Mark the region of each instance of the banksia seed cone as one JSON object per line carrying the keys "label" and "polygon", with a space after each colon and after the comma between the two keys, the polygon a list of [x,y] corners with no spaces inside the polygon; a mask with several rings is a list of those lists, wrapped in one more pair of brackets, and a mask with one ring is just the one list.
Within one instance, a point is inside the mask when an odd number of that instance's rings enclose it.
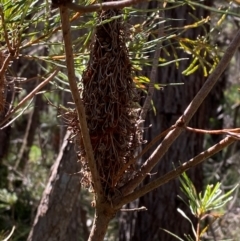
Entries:
{"label": "banksia seed cone", "polygon": [[[97,166],[106,195],[107,194],[117,188],[133,174],[133,170],[127,164],[133,157],[134,152],[140,143],[141,135],[137,125],[138,113],[136,107],[137,95],[131,74],[132,71],[127,48],[125,44],[126,40],[123,21],[120,15],[120,10],[109,10],[100,12],[99,19],[99,23],[96,29],[89,62],[83,76],[83,88],[82,96],[85,107],[89,131],[95,159]],[[89,177],[87,165],[87,160],[85,160],[84,150],[80,153],[82,163],[85,168],[83,175],[85,179]],[[115,17],[115,19],[110,18]]]}

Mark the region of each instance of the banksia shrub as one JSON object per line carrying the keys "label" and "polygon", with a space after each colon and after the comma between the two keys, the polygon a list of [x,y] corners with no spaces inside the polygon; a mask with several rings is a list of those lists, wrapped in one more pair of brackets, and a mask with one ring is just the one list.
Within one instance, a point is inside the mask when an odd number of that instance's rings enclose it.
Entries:
{"label": "banksia shrub", "polygon": [[[105,193],[107,195],[111,193],[125,182],[134,172],[132,165],[128,166],[129,161],[133,159],[134,154],[141,141],[141,133],[138,128],[137,124],[138,116],[138,111],[136,108],[136,103],[138,99],[137,94],[132,77],[132,70],[127,47],[125,46],[126,41],[125,30],[120,10],[108,10],[102,11],[99,15],[99,19],[91,49],[90,58],[86,69],[83,74],[83,83],[82,96],[85,107],[89,131],[95,159]],[[81,140],[79,140],[80,148],[80,160],[83,165],[83,182],[91,183],[89,172],[83,146],[81,146]]]}

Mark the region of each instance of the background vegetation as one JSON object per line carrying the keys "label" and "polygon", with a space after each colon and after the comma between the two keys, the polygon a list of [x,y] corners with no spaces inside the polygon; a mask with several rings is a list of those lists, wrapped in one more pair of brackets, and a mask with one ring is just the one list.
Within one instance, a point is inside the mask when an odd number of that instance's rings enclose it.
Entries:
{"label": "background vegetation", "polygon": [[[0,135],[0,240],[4,240],[15,226],[11,240],[27,240],[42,196],[57,163],[67,153],[74,153],[74,145],[64,144],[64,137],[69,126],[69,117],[63,114],[74,109],[68,80],[59,9],[53,7],[49,1],[18,0],[14,1],[2,0],[0,12],[1,35],[0,60],[0,122],[1,126]],[[124,8],[121,16],[128,36],[125,40],[132,66],[132,74],[141,102],[134,108],[139,108],[147,91],[154,87],[155,92],[145,124],[145,138],[148,142],[154,138],[156,133],[160,133],[174,124],[209,75],[215,68],[239,28],[240,7],[237,1],[180,1],[153,1]],[[110,223],[105,240],[147,240],[144,235],[151,240],[173,240],[172,236],[159,230],[163,228],[179,235],[192,231],[187,223],[175,229],[177,220],[185,220],[181,216],[174,218],[177,207],[184,205],[176,198],[180,193],[178,180],[169,186],[154,192],[124,207],[135,209],[145,205],[149,211],[122,212]],[[194,128],[209,129],[237,128],[239,124],[239,51],[236,51],[231,63],[191,124]],[[227,192],[239,182],[239,142],[235,143],[207,160],[203,165],[191,171],[190,176],[199,191],[210,183],[222,182],[222,192]],[[71,11],[70,17],[72,30],[75,70],[79,91],[83,88],[82,79],[86,70],[92,48],[92,40],[96,30],[101,24],[97,12],[82,14]],[[81,167],[76,164],[73,169],[63,166],[64,172],[76,178],[74,186],[76,202],[70,210],[71,219],[67,224],[67,229],[61,240],[87,240],[93,223],[94,211],[92,204],[93,194],[80,185],[78,173]],[[169,162],[168,167],[155,167],[159,175],[163,175],[173,167],[173,163],[183,162],[219,141],[220,135],[201,135],[197,134],[180,140],[170,151],[166,158]],[[240,238],[238,224],[240,219],[238,190],[237,188],[230,203],[220,211],[226,214],[213,223],[209,219],[210,227],[203,240],[216,240],[225,239],[236,240]],[[163,215],[161,209],[155,220],[156,203],[168,212]],[[76,155],[70,154],[65,160],[73,160],[78,164]],[[153,227],[156,223],[156,228],[144,230],[147,222]],[[166,210],[159,202],[166,203],[170,207]],[[158,49],[162,50],[156,58],[155,54]],[[161,195],[171,189],[168,196]],[[109,22],[113,21],[120,16],[114,16]],[[95,3],[87,0],[86,5]],[[193,151],[188,153],[187,147]],[[156,66],[156,73],[152,74]],[[152,178],[148,177],[146,183]]]}

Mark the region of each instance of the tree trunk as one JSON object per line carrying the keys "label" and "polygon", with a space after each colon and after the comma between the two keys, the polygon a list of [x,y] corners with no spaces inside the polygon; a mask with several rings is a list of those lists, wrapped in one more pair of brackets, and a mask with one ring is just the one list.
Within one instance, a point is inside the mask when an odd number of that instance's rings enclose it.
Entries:
{"label": "tree trunk", "polygon": [[57,240],[55,241],[63,240],[71,218],[71,214],[78,198],[80,190],[80,179],[77,173],[80,169],[75,150],[73,145],[68,143],[69,134],[67,134],[63,143],[61,150],[52,170],[51,176],[49,180],[45,190],[40,204],[38,208],[37,214],[31,231],[28,238],[28,241],[52,241]]}
{"label": "tree trunk", "polygon": [[[170,235],[161,229],[165,229],[181,237],[185,234],[192,234],[190,223],[177,212],[177,208],[183,209],[191,218],[191,215],[186,206],[177,196],[182,194],[179,190],[179,181],[175,180],[157,189],[141,198],[134,203],[129,204],[129,208],[145,206],[148,211],[133,213],[122,213],[120,219],[120,224],[119,241],[127,241],[131,240],[136,241],[160,241],[158,240],[170,241],[175,239]],[[182,114],[189,103],[201,87],[205,80],[201,69],[196,73],[186,77],[181,74],[183,70],[185,70],[190,63],[186,61],[182,61],[178,70],[174,64],[163,67],[158,70],[157,82],[162,84],[166,83],[183,82],[182,86],[173,86],[166,87],[161,91],[156,90],[154,96],[153,101],[158,115],[156,117],[152,110],[147,116],[146,126],[153,125],[146,130],[145,139],[152,140],[155,136],[171,126]],[[176,141],[163,158],[157,167],[152,171],[152,175],[145,179],[145,184],[150,180],[163,175],[173,169],[174,165],[185,162],[203,150],[203,136],[194,133],[184,132]],[[219,98],[217,103],[213,94],[208,97],[189,124],[193,127],[206,128],[206,124],[210,117],[211,113],[219,102]],[[165,11],[166,17],[184,20],[171,22],[171,26],[178,27],[192,23],[195,21],[187,14],[193,10],[185,6]],[[197,189],[201,191],[203,178],[201,165],[190,170],[189,174]],[[192,39],[196,39],[200,35],[204,35],[204,28],[198,28],[187,32],[184,37]],[[198,8],[193,14],[198,18],[206,17],[209,13],[206,10]],[[204,4],[210,6],[213,1],[206,0]],[[182,53],[179,58],[190,57]],[[222,97],[222,90],[220,89],[220,94],[218,97]]]}
{"label": "tree trunk", "polygon": [[[8,182],[7,178],[8,174],[8,170],[7,166],[3,163],[3,158],[7,155],[9,147],[10,142],[11,130],[11,126],[9,126],[3,129],[0,129],[0,189],[2,188],[6,188]],[[10,106],[8,103],[10,103],[12,98],[12,91],[8,90],[7,83],[6,73],[4,71],[0,77],[0,122],[2,122],[6,114],[9,110]],[[5,60],[5,58],[2,52],[0,52],[0,65],[2,66]]]}
{"label": "tree trunk", "polygon": [[71,218],[65,234],[65,237],[61,240],[66,241],[64,240],[77,241],[84,241],[88,240],[89,234],[90,233],[88,228],[87,225],[87,212],[84,207],[81,199],[79,194],[79,196],[78,199],[75,204],[72,211],[71,216]]}

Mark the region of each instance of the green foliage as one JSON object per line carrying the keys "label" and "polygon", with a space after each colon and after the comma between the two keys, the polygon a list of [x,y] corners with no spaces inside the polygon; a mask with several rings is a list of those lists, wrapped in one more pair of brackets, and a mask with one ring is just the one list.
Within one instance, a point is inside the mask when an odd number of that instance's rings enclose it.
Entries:
{"label": "green foliage", "polygon": [[222,190],[220,189],[221,185],[219,182],[214,186],[212,185],[207,185],[203,195],[201,192],[198,194],[193,184],[185,172],[182,175],[179,179],[181,183],[181,189],[182,191],[188,199],[189,203],[188,204],[190,207],[192,214],[198,218],[200,218],[208,212],[214,210],[214,209],[218,209],[223,206],[232,199],[232,196],[230,196],[233,192],[238,186],[238,185],[225,194],[222,194]]}
{"label": "green foliage", "polygon": [[29,155],[31,161],[33,161],[33,162],[38,160],[41,156],[41,150],[38,146],[34,145],[30,147],[32,148],[31,149]]}
{"label": "green foliage", "polygon": [[[193,223],[183,210],[178,209],[178,211],[191,225],[194,236],[194,240],[189,234],[184,234],[187,241],[195,241],[193,240],[199,241],[207,231],[210,225],[223,215],[220,213],[213,212],[213,210],[220,209],[230,201],[233,197],[231,196],[238,186],[236,186],[226,193],[222,193],[222,190],[220,189],[221,185],[219,182],[214,185],[207,185],[203,193],[197,193],[196,189],[194,185],[185,172],[179,178],[181,185],[180,189],[183,192],[187,199],[187,203],[183,198],[180,197],[190,209],[192,213],[197,219],[197,224],[196,229]],[[209,217],[213,219],[209,225],[204,224],[204,220]],[[168,231],[164,230],[179,240],[183,241],[184,240]]]}
{"label": "green foliage", "polygon": [[18,198],[17,197],[16,193],[12,193],[10,192],[6,189],[0,189],[0,210],[3,209],[10,209],[16,202]]}

